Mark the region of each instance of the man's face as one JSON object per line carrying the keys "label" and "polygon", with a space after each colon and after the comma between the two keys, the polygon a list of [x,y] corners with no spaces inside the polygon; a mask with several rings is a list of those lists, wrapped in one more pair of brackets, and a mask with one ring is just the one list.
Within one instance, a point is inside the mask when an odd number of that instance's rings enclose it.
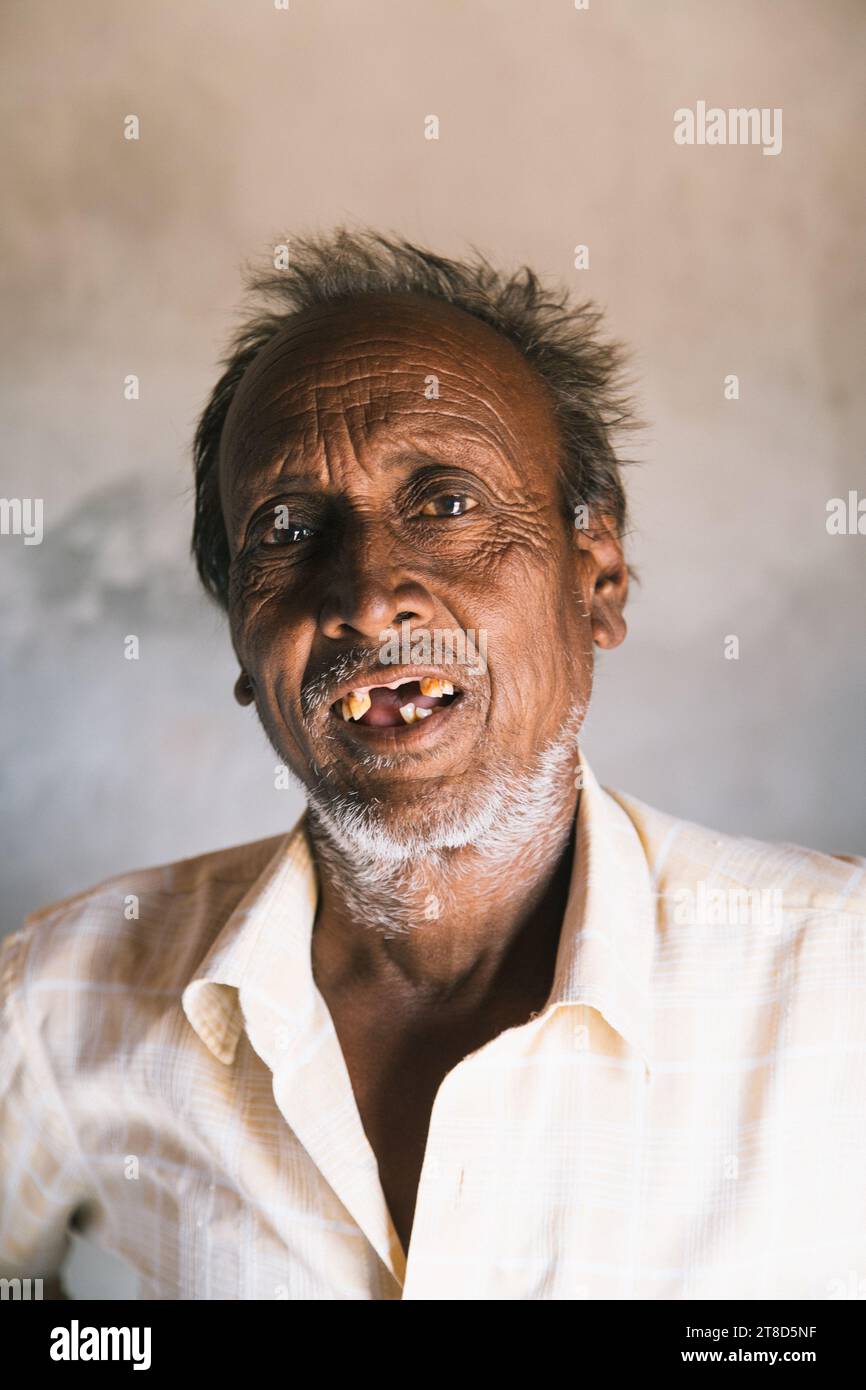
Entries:
{"label": "man's face", "polygon": [[[593,639],[609,647],[621,640],[626,571],[616,542],[590,543],[564,511],[557,471],[559,441],[547,389],[508,340],[469,315],[425,296],[377,296],[304,312],[259,355],[239,386],[221,441],[220,489],[231,554],[229,613],[234,649],[252,684],[257,711],[272,745],[320,804],[352,804],[389,833],[436,834],[470,819],[493,788],[520,776],[561,733],[570,710],[586,707],[591,692]],[[431,654],[383,665],[380,653],[389,635],[416,641],[426,631]],[[475,640],[463,662],[438,659],[434,637],[462,632]],[[359,721],[344,718],[343,695],[368,688],[371,707]],[[417,680],[423,676],[444,677],[454,686],[454,697],[423,697]],[[412,704],[433,712],[407,723],[399,710]]]}

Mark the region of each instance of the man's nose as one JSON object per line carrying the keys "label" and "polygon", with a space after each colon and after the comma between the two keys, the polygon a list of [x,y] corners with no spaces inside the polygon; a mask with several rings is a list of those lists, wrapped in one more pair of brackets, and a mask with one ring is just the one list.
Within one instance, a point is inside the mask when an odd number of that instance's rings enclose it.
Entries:
{"label": "man's nose", "polygon": [[327,590],[320,609],[319,626],[324,635],[335,640],[381,640],[381,635],[407,621],[420,626],[429,624],[434,614],[434,602],[425,585],[412,575],[397,557],[393,546],[374,526],[368,526],[345,538],[337,553],[332,556]]}

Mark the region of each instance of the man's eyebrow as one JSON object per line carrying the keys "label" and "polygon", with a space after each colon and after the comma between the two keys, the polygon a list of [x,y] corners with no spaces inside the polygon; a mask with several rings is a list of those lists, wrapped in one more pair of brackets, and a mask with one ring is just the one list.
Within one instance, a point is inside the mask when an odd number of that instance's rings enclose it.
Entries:
{"label": "man's eyebrow", "polygon": [[453,460],[447,456],[429,453],[424,450],[415,448],[410,450],[403,450],[391,458],[383,458],[383,466],[392,469],[416,467],[447,467],[454,466]]}

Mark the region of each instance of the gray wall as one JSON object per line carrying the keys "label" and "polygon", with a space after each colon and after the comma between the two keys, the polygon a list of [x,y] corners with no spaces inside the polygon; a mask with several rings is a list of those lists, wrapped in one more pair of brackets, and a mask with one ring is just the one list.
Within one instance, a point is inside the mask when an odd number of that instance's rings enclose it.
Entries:
{"label": "gray wall", "polygon": [[[641,572],[626,646],[602,660],[585,746],[600,779],[683,815],[729,829],[849,851],[864,850],[863,710],[865,537],[826,534],[826,500],[864,484],[862,181],[862,58],[866,13],[860,3],[597,0],[582,14],[569,1],[291,0],[291,8],[197,0],[80,0],[66,6],[31,1],[3,6],[3,50],[13,77],[0,87],[4,157],[3,496],[44,497],[46,534],[41,547],[0,536],[3,615],[4,928],[32,909],[118,871],[277,832],[297,815],[299,796],[273,789],[273,758],[252,714],[232,702],[233,665],[222,623],[197,592],[187,554],[191,510],[188,442],[237,306],[240,262],[294,231],[347,221],[397,230],[453,255],[472,241],[506,263],[528,262],[606,306],[612,331],[633,343],[643,413],[651,422],[631,479],[635,521],[631,555]],[[767,158],[755,147],[679,148],[672,139],[674,109],[696,103],[783,107],[783,153]],[[423,118],[434,112],[442,124],[438,143],[423,139]],[[127,113],[141,117],[140,142],[121,138]],[[125,374],[141,376],[141,400],[123,400]],[[572,268],[574,244],[589,244],[591,269]],[[723,399],[725,374],[740,375],[741,400]],[[141,660],[124,660],[123,636],[140,636]],[[740,636],[740,661],[723,659],[725,635]]]}

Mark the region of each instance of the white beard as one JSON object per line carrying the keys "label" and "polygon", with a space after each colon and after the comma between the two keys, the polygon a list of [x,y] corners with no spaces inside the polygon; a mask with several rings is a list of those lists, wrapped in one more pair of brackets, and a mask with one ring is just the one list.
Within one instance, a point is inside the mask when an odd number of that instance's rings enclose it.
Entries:
{"label": "white beard", "polygon": [[[411,824],[392,824],[375,801],[361,803],[345,795],[323,793],[322,784],[308,790],[310,827],[317,855],[356,921],[390,934],[405,933],[438,916],[467,872],[477,874],[480,858],[486,870],[498,868],[512,876],[518,866],[520,880],[549,864],[562,846],[565,814],[574,799],[574,775],[577,769],[577,737],[587,711],[581,703],[571,706],[558,734],[537,755],[530,768],[516,774],[506,771],[490,775],[475,796],[472,812],[438,808],[435,803]],[[471,847],[476,851],[463,862],[451,852]]]}

